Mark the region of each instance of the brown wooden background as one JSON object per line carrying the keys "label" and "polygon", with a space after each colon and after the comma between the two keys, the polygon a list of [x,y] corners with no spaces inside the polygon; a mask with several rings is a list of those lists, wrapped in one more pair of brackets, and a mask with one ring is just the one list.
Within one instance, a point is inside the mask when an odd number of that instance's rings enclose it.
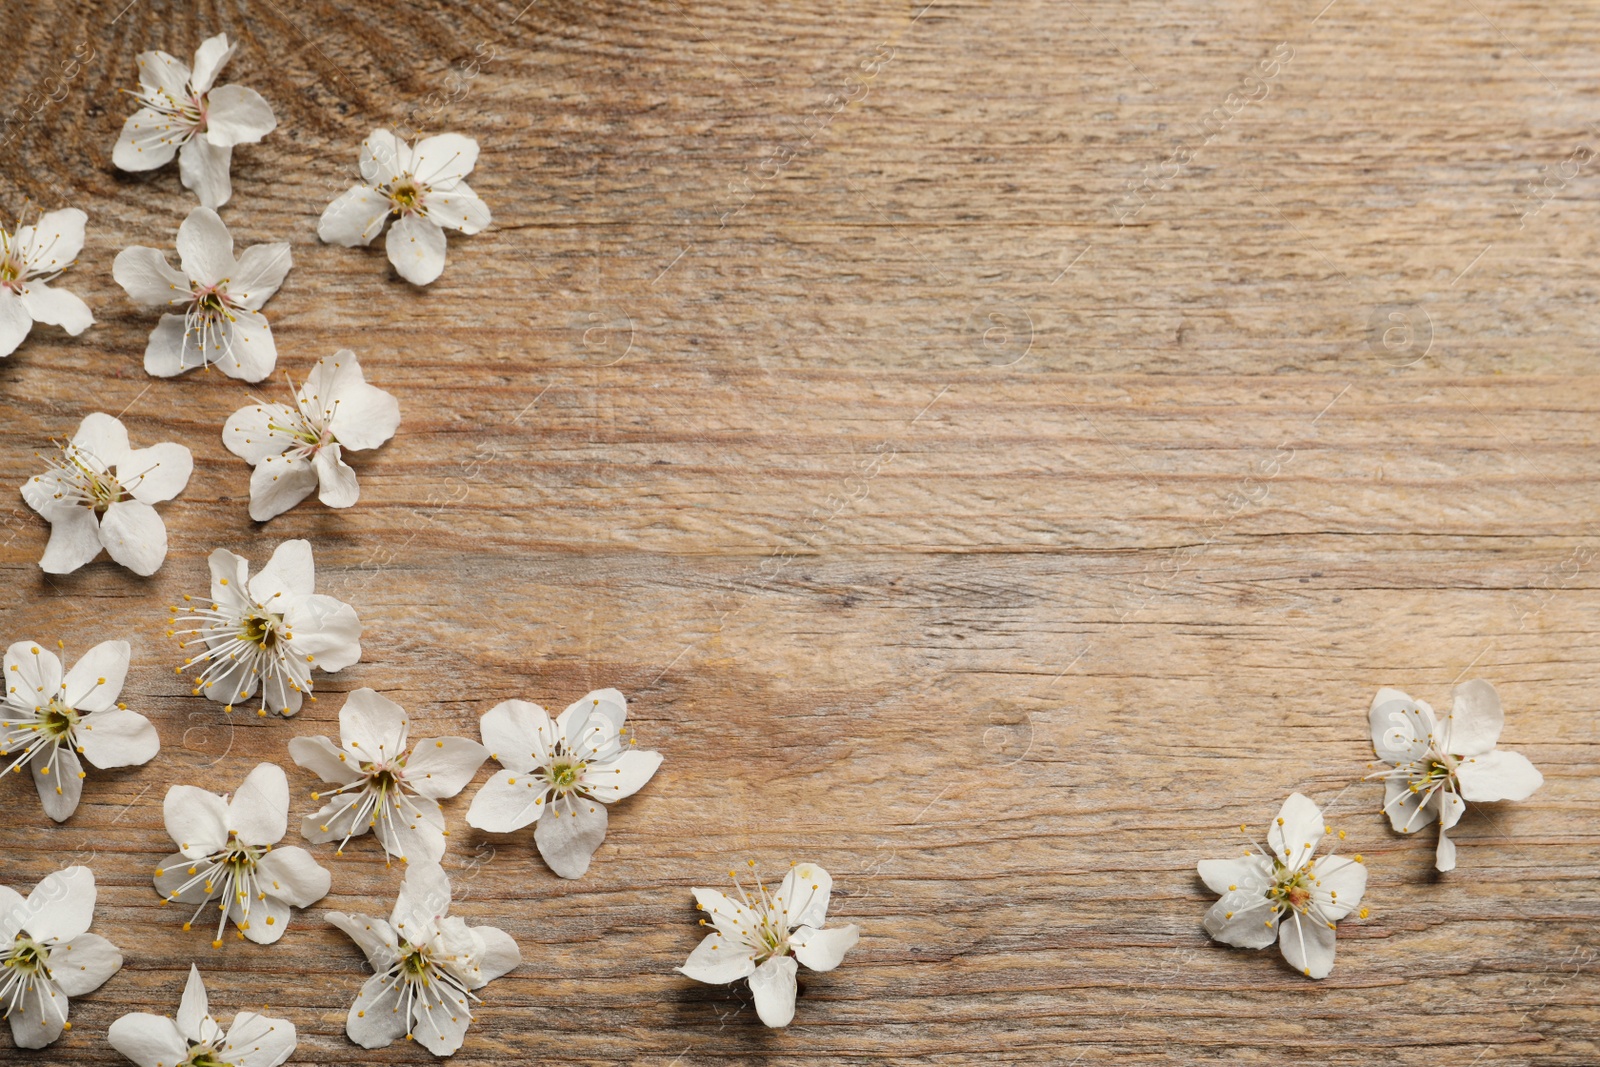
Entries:
{"label": "brown wooden background", "polygon": [[[129,957],[54,1049],[6,1062],[119,1063],[103,1032],[125,1010],[174,1010],[190,960],[203,964],[217,1010],[267,1004],[299,1026],[301,1063],[425,1062],[415,1045],[363,1053],[342,1032],[365,965],[324,909],[387,911],[398,881],[369,837],[334,862],[334,892],[270,948],[183,934],[148,883],[167,842],[159,800],[174,781],[229,788],[297,733],[332,732],[342,692],[369,684],[406,705],[427,728],[476,736],[476,715],[511,695],[559,708],[591,687],[620,686],[663,772],[618,810],[591,873],[575,884],[551,876],[525,836],[489,839],[464,827],[467,796],[449,805],[459,915],[502,923],[524,947],[525,966],[493,985],[457,1063],[1333,1063],[1593,1064],[1600,1061],[1596,535],[1599,162],[1558,178],[1576,147],[1600,148],[1600,7],[1483,0],[1242,2],[762,3],[593,0],[376,3],[39,0],[0,9],[9,60],[0,106],[24,112],[0,164],[3,207],[79,205],[91,215],[87,250],[62,283],[90,300],[100,324],[78,340],[44,327],[1,366],[0,484],[16,486],[39,468],[33,453],[94,409],[124,414],[136,444],[177,438],[196,452],[194,480],[164,511],[173,550],[149,581],[102,561],[62,579],[37,570],[47,530],[13,492],[1,541],[3,640],[133,641],[128,701],[158,722],[165,749],[148,767],[93,775],[73,821],[50,825],[24,776],[5,784],[0,881],[25,888],[58,864],[89,858],[102,885],[98,925]],[[220,425],[255,389],[214,373],[156,382],[140,366],[150,327],[109,276],[115,252],[135,242],[166,247],[193,201],[173,169],[129,177],[109,164],[142,48],[182,55],[221,29],[243,41],[225,79],[260,89],[281,120],[265,143],[236,150],[228,221],[239,243],[290,240],[296,266],[267,310],[287,373],[347,345],[403,406],[400,435],[357,461],[363,500],[343,513],[310,502],[262,527],[247,519],[248,467],[221,447]],[[1509,708],[1505,740],[1543,768],[1548,784],[1528,803],[1470,812],[1459,829],[1462,870],[1435,877],[1431,841],[1391,835],[1371,784],[1343,793],[1333,819],[1371,864],[1370,920],[1343,924],[1334,976],[1312,984],[1275,957],[1210,944],[1195,861],[1234,848],[1238,822],[1262,827],[1293,788],[1331,800],[1370,759],[1363,712],[1382,683],[1443,703],[1454,679],[1490,678]],[[314,540],[322,586],[360,611],[366,656],[291,723],[223,719],[176,678],[163,620],[172,596],[206,588],[204,555],[222,545],[260,561],[292,535]],[[806,857],[835,872],[837,916],[865,933],[841,970],[806,978],[795,1026],[767,1032],[741,990],[702,986],[672,972],[698,940],[688,890],[751,857],[772,873]],[[397,281],[381,252],[320,245],[316,217],[353,180],[357,143],[375,125],[474,134],[484,149],[473,183],[495,213],[483,236],[451,239],[445,276],[424,292]],[[1294,53],[1264,90],[1242,81],[1283,43]],[[75,50],[94,56],[40,113]]]}

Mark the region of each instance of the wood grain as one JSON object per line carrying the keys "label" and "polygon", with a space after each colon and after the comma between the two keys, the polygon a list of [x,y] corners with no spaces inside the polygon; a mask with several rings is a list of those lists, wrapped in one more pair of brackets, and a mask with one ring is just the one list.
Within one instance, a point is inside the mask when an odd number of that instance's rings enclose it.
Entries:
{"label": "wood grain", "polygon": [[[61,863],[90,859],[102,886],[97,927],[125,949],[125,970],[74,1006],[76,1027],[53,1049],[6,1062],[116,1064],[104,1029],[126,1010],[174,1010],[190,960],[202,964],[216,1009],[270,1006],[300,1027],[299,1063],[416,1063],[423,1049],[358,1050],[342,1031],[365,964],[325,911],[386,911],[399,880],[369,838],[335,862],[333,892],[269,948],[184,934],[150,888],[169,783],[232,785],[297,734],[332,733],[343,692],[372,685],[436,731],[476,736],[476,715],[512,695],[559,707],[594,686],[617,685],[664,770],[619,809],[588,877],[555,879],[524,836],[482,836],[449,804],[459,914],[509,929],[527,962],[491,987],[457,1063],[1360,1063],[1572,1064],[1600,1063],[1596,522],[1598,171],[1586,167],[1544,203],[1524,192],[1600,135],[1593,88],[1600,8],[1511,2],[1126,2],[444,2],[37,0],[0,9],[9,54],[3,207],[80,205],[91,215],[86,252],[61,282],[90,301],[99,323],[78,340],[42,327],[1,367],[0,484],[18,486],[89,410],[122,411],[136,442],[184,440],[197,456],[194,480],[164,511],[173,549],[147,581],[101,561],[62,579],[37,569],[48,529],[13,496],[0,549],[4,640],[133,641],[129,702],[156,720],[165,748],[150,766],[92,776],[76,817],[52,826],[23,779],[5,784],[0,882],[24,888]],[[363,499],[347,512],[308,503],[263,526],[247,519],[247,467],[220,446],[219,426],[255,390],[213,373],[155,382],[140,367],[151,323],[111,281],[111,259],[128,244],[167,245],[193,200],[172,170],[126,176],[109,164],[140,49],[182,54],[220,30],[243,42],[228,78],[263,92],[281,121],[264,143],[237,150],[227,220],[240,244],[289,240],[296,266],[267,309],[288,374],[348,346],[404,410],[397,439],[357,461]],[[226,721],[176,679],[162,620],[171,597],[205,587],[204,555],[223,545],[261,562],[287,537],[313,539],[323,588],[357,607],[366,653],[293,722]],[[1324,801],[1371,867],[1370,919],[1344,923],[1333,977],[1311,984],[1275,958],[1209,943],[1195,861],[1234,848],[1237,823],[1262,826],[1295,788]],[[1504,741],[1543,768],[1547,784],[1529,802],[1471,810],[1459,829],[1462,870],[1435,876],[1430,841],[1391,834],[1364,774],[1366,702],[1385,683],[1438,702],[1466,675],[1493,680],[1509,708]],[[673,972],[698,935],[688,890],[750,857],[769,873],[808,857],[836,874],[835,914],[865,936],[840,970],[806,977],[795,1026],[768,1032],[741,989],[701,986]],[[496,215],[487,233],[450,240],[447,272],[425,292],[398,281],[381,253],[318,243],[317,215],[353,178],[357,142],[381,124],[471,133],[484,147],[473,183]],[[59,75],[80,43],[94,53],[61,92]],[[1293,52],[1270,79],[1245,82],[1283,44]],[[291,765],[298,815],[314,783]]]}

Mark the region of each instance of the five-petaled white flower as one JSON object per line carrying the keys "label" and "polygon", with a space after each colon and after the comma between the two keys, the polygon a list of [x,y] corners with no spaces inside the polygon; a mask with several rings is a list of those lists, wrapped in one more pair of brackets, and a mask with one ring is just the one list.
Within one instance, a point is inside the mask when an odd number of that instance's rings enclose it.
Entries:
{"label": "five-petaled white flower", "polygon": [[[353,608],[331,596],[316,594],[312,548],[307,540],[281,542],[262,571],[250,579],[246,559],[222,548],[212,552],[208,560],[212,578],[209,608],[190,608],[193,614],[185,615],[173,604],[168,636],[177,636],[187,659],[177,670],[196,669],[193,692],[226,705],[229,713],[235,703],[248,699],[260,685],[262,695],[258,715],[265,716],[269,709],[287,717],[296,713],[313,688],[312,668],[333,674],[359,661],[361,624]],[[192,605],[197,598],[185,594],[184,601]]]}
{"label": "five-petaled white flower", "polygon": [[97,768],[105,769],[145,764],[160,750],[159,736],[146,717],[117,702],[129,666],[130,648],[126,641],[106,641],[88,650],[64,676],[57,654],[30,641],[11,644],[4,656],[5,697],[0,706],[0,774],[29,766],[46,815],[58,822],[67,820],[79,806],[84,776],[79,754]]}
{"label": "five-petaled white flower", "polygon": [[1296,792],[1286,800],[1268,834],[1269,849],[1246,850],[1240,858],[1200,861],[1197,871],[1208,888],[1222,896],[1205,916],[1204,927],[1213,939],[1236,947],[1263,948],[1277,942],[1285,961],[1305,975],[1319,980],[1330,974],[1335,958],[1336,923],[1360,905],[1367,883],[1367,871],[1359,854],[1348,860],[1334,855],[1311,858],[1324,835],[1330,831],[1317,804]]}
{"label": "five-petaled white flower", "polygon": [[654,774],[664,759],[658,752],[633,750],[626,738],[626,698],[615,688],[593,691],[571,705],[553,721],[541,706],[522,700],[506,700],[480,717],[481,736],[492,757],[504,766],[476,793],[466,818],[470,826],[503,834],[536,822],[535,841],[545,862],[560,876],[574,879],[584,874],[607,832],[607,805],[636,793]]}
{"label": "five-petaled white flower", "polygon": [[418,863],[408,868],[390,920],[331,912],[327,919],[357,942],[374,971],[347,1014],[347,1034],[365,1049],[382,1048],[403,1036],[417,1041],[435,1055],[447,1056],[459,1049],[473,1016],[470,1003],[480,1001],[473,992],[521,964],[518,944],[502,930],[488,926],[469,926],[460,917],[448,916],[451,894],[448,878],[436,863]]}
{"label": "five-petaled white flower", "polygon": [[133,95],[142,106],[126,120],[113,153],[113,163],[124,171],[148,171],[166,165],[177,153],[182,184],[196,193],[201,204],[215,210],[231,198],[231,152],[235,145],[257,143],[276,127],[276,119],[268,103],[254,90],[235,85],[213,87],[216,78],[238,48],[223,33],[204,41],[196,51],[193,70],[163,51],[142,52],[137,58],[140,87]]}
{"label": "five-petaled white flower", "polygon": [[87,215],[82,210],[70,208],[44,214],[35,225],[21,225],[13,232],[0,225],[0,357],[11,355],[27,336],[35,322],[60,326],[73,336],[81,335],[95,321],[85,301],[69,291],[52,288],[45,284],[73,265],[83,246]]}
{"label": "five-petaled white flower", "polygon": [[20,489],[25,502],[51,524],[51,535],[39,565],[46,573],[68,574],[94,559],[103,547],[113,560],[143,577],[154,573],[164,561],[168,544],[166,526],[152,505],[174,498],[186,485],[194,465],[189,449],[171,441],[140,449],[131,448],[126,428],[117,418],[97,412],[85,417],[70,440],[60,447],[60,458],[44,474],[31,477]]}
{"label": "five-petaled white flower", "polygon": [[8,887],[0,886],[0,998],[17,1047],[33,1049],[47,1047],[69,1027],[69,997],[83,995],[99,987],[121,967],[122,955],[106,938],[87,932],[92,920],[97,888],[90,868],[74,865],[51,873],[39,882],[27,899]]}
{"label": "five-petaled white flower", "polygon": [[778,889],[770,894],[758,880],[756,895],[750,895],[731,870],[740,898],[736,899],[712,889],[696,887],[692,890],[700,909],[711,916],[700,924],[714,927],[678,970],[694,980],[724,985],[748,977],[758,1016],[769,1027],[786,1027],[795,1015],[797,961],[813,971],[832,971],[860,938],[856,925],[823,928],[833,882],[828,872],[813,862],[793,864]]}
{"label": "five-petaled white flower", "polygon": [[217,901],[218,922],[212,948],[221,948],[224,929],[231,919],[240,938],[271,945],[284,935],[292,907],[305,908],[328,894],[332,876],[299,846],[274,847],[286,833],[290,792],[284,771],[273,763],[259,763],[230,798],[194,786],[176,785],[168,789],[163,808],[166,829],[180,851],[167,857],[155,870],[154,885],[165,901],[197,906],[183,928],[188,932],[211,901]]}
{"label": "five-petaled white flower", "polygon": [[1371,776],[1385,780],[1385,809],[1395,830],[1407,834],[1436,820],[1441,824],[1436,853],[1436,870],[1449,871],[1456,867],[1456,845],[1445,836],[1465,812],[1465,801],[1524,800],[1542,785],[1543,777],[1527,758],[1518,753],[1495,749],[1504,721],[1503,707],[1493,686],[1484,680],[1471,680],[1454,687],[1452,711],[1441,719],[1429,705],[1391,687],[1378,690],[1369,712],[1372,742],[1378,758],[1389,766]]}
{"label": "five-petaled white flower", "polygon": [[182,271],[174,270],[161,250],[138,245],[122,250],[113,262],[113,275],[134,302],[146,307],[175,307],[180,311],[164,313],[148,341],[144,356],[145,371],[156,377],[173,377],[193,368],[215,364],[226,375],[249,382],[259,382],[275,369],[276,349],[269,323],[259,309],[276,293],[292,263],[289,243],[251,245],[236,260],[231,234],[214,210],[204,207],[194,209],[180,226],[176,240]]}
{"label": "five-petaled white flower", "polygon": [[318,488],[322,504],[341,509],[355,505],[359,494],[355,471],[343,461],[343,452],[376,448],[393,436],[400,422],[399,403],[388,393],[367,383],[353,351],[342,350],[319,361],[302,387],[294,393],[294,405],[258,402],[233,413],[223,428],[223,442],[228,449],[256,467],[251,480],[251,518],[266,521],[286,511]]}
{"label": "five-petaled white flower", "polygon": [[489,753],[482,745],[460,737],[426,738],[408,747],[408,716],[402,707],[367,687],[350,692],[339,714],[341,746],[324,736],[300,737],[289,740],[289,753],[296,763],[338,788],[311,793],[313,799],[328,800],[321,809],[303,818],[302,834],[313,843],[339,840],[339,855],[350,838],[372,830],[387,855],[436,863],[445,853],[447,831],[438,800],[456,796],[470,781]]}
{"label": "five-petaled white flower", "polygon": [[375,129],[362,144],[359,167],[364,184],[353,187],[333,201],[320,217],[317,234],[323,241],[349,247],[368,244],[382,229],[387,218],[396,217],[386,240],[387,256],[399,274],[414,285],[427,285],[440,277],[446,261],[446,239],[442,226],[475,235],[490,223],[489,208],[463,180],[476,164],[479,149],[476,141],[460,134],[440,134],[419,141],[414,150],[388,129]]}
{"label": "five-petaled white flower", "polygon": [[247,1011],[238,1012],[226,1032],[209,1013],[208,996],[197,967],[192,964],[176,1018],[142,1012],[129,1013],[112,1022],[106,1037],[111,1045],[140,1067],[277,1067],[288,1059],[297,1045],[296,1029],[290,1021]]}

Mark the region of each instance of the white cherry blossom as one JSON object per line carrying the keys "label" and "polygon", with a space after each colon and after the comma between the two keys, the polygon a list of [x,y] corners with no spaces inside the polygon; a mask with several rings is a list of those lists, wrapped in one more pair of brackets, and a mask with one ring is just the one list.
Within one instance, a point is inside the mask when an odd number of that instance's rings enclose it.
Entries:
{"label": "white cherry blossom", "polygon": [[312,668],[333,674],[359,661],[361,625],[353,607],[330,596],[315,593],[315,570],[310,542],[298,539],[281,542],[264,568],[252,579],[246,559],[222,548],[213,551],[208,559],[212,578],[210,597],[183,596],[189,614],[172,604],[168,637],[177,637],[186,659],[177,671],[194,670],[193,693],[224,704],[227,712],[261,688],[260,716],[273,712],[286,716],[296,714],[313,689]]}
{"label": "white cherry blossom", "polygon": [[143,52],[137,58],[140,88],[132,94],[141,107],[126,120],[112,155],[117,168],[134,172],[158,169],[178,155],[181,183],[196,193],[201,204],[215,210],[231,198],[231,154],[234,146],[258,142],[276,127],[276,119],[268,103],[254,90],[232,84],[214,87],[217,76],[238,48],[222,33],[203,42],[196,51],[192,69],[164,51]]}
{"label": "white cherry blossom", "polygon": [[170,442],[132,449],[125,426],[113,416],[97,412],[86,416],[68,442],[59,446],[60,455],[45,473],[31,478],[20,488],[25,502],[52,525],[51,535],[39,565],[46,573],[68,574],[94,559],[103,548],[115,562],[144,577],[154,573],[164,561],[168,545],[166,526],[152,505],[172,499],[185,487],[193,469],[192,453],[182,445]]}
{"label": "white cherry blossom", "polygon": [[340,712],[340,745],[323,736],[297,737],[289,741],[289,751],[295,762],[337,788],[312,792],[313,800],[327,800],[320,810],[303,818],[302,834],[314,844],[339,840],[339,855],[350,838],[372,831],[388,856],[397,856],[403,861],[437,862],[445,853],[447,830],[438,801],[457,795],[470,781],[489,753],[481,744],[459,737],[425,738],[410,744],[408,716],[402,707],[367,687],[351,692]]}
{"label": "white cherry blossom", "polygon": [[472,827],[505,834],[535,822],[535,841],[548,866],[561,877],[578,878],[587,871],[594,853],[604,839],[608,823],[607,806],[635,793],[649,781],[663,761],[659,752],[632,749],[626,726],[627,701],[616,688],[593,691],[568,707],[553,722],[541,706],[520,699],[502,702],[481,717],[480,728],[485,747],[503,767],[476,793],[466,819]]}
{"label": "white cherry blossom", "polygon": [[218,913],[213,948],[222,948],[222,935],[229,920],[235,924],[239,938],[270,945],[283,937],[292,907],[305,908],[327,895],[332,876],[299,846],[275,847],[286,833],[290,792],[284,771],[274,763],[259,764],[231,796],[188,785],[174,785],[168,789],[163,807],[166,830],[180,851],[167,857],[155,870],[154,885],[166,902],[195,906],[195,911],[182,927],[188,932],[208,909]]}
{"label": "white cherry blossom", "polygon": [[80,209],[68,208],[43,214],[35,225],[19,225],[14,231],[0,225],[0,357],[10,355],[25,340],[35,323],[61,326],[70,335],[79,336],[95,322],[87,303],[73,293],[46,285],[74,264],[83,247],[87,215]]}
{"label": "white cherry blossom", "polygon": [[731,870],[740,897],[736,899],[713,889],[696,887],[692,890],[699,908],[711,916],[700,923],[713,928],[678,970],[694,980],[712,984],[727,984],[747,977],[760,1021],[770,1027],[787,1027],[795,1013],[798,963],[818,972],[835,969],[859,939],[858,926],[824,927],[833,882],[828,872],[813,862],[793,864],[776,892],[770,893],[758,880],[754,894],[747,891]]}
{"label": "white cherry blossom", "polygon": [[399,404],[392,395],[367,383],[355,354],[347,349],[319,361],[302,387],[293,393],[294,406],[259,401],[232,414],[223,428],[223,442],[228,449],[256,467],[251,480],[251,518],[264,522],[293,507],[317,488],[322,504],[343,509],[356,503],[359,493],[355,471],[344,461],[343,452],[376,448],[394,435],[400,421]]}
{"label": "white cherry blossom", "polygon": [[318,235],[323,241],[349,247],[368,244],[393,217],[386,243],[387,256],[399,274],[414,285],[426,285],[438,279],[446,263],[446,227],[469,235],[478,233],[491,222],[489,208],[464,181],[475,165],[480,147],[474,139],[458,134],[441,134],[420,140],[413,149],[388,129],[375,129],[362,144],[359,166],[363,184],[353,186],[330,204],[319,220]]}
{"label": "white cherry blossom", "polygon": [[1438,820],[1440,827],[1435,859],[1437,871],[1450,871],[1456,867],[1456,845],[1446,836],[1463,815],[1467,801],[1525,800],[1544,782],[1541,773],[1520,753],[1495,749],[1505,720],[1502,705],[1493,685],[1484,680],[1470,680],[1454,687],[1452,710],[1441,719],[1431,706],[1394,688],[1379,689],[1369,711],[1372,742],[1384,769],[1370,776],[1385,780],[1384,809],[1396,831],[1407,834]]}
{"label": "white cherry blossom", "polygon": [[128,1013],[113,1021],[106,1035],[110,1044],[139,1067],[277,1067],[286,1061],[297,1045],[296,1029],[290,1021],[247,1011],[238,1012],[226,1032],[210,1014],[207,993],[197,967],[192,964],[176,1018],[143,1012]]}
{"label": "white cherry blossom", "polygon": [[147,763],[160,749],[158,733],[146,717],[118,702],[130,661],[130,647],[126,641],[106,641],[91,648],[64,674],[57,654],[33,642],[12,643],[4,655],[5,696],[0,706],[0,774],[19,771],[24,764],[29,767],[45,813],[58,823],[67,820],[79,806],[85,775],[79,756],[98,768],[107,769]]}
{"label": "white cherry blossom", "polygon": [[154,377],[172,377],[198,367],[216,365],[225,375],[253,383],[268,377],[276,365],[276,349],[270,326],[260,309],[279,288],[292,264],[290,245],[283,242],[251,246],[235,259],[232,235],[215,211],[204,206],[194,209],[180,226],[175,243],[182,269],[174,271],[162,250],[136,245],[120,252],[113,263],[113,276],[135,303],[148,308],[171,307],[148,338],[143,367]]}
{"label": "white cherry blossom", "polygon": [[26,899],[8,887],[0,886],[0,1006],[9,1022],[14,1041],[19,1048],[36,1049],[50,1045],[69,1027],[69,998],[85,994],[99,987],[122,966],[121,952],[104,937],[88,932],[96,899],[95,876],[87,866],[72,866],[53,872],[40,881]]}
{"label": "white cherry blossom", "polygon": [[1359,854],[1348,859],[1334,855],[1312,858],[1323,837],[1330,831],[1317,804],[1296,792],[1287,799],[1268,833],[1269,848],[1253,847],[1238,858],[1200,861],[1197,871],[1208,888],[1222,896],[1205,916],[1204,927],[1213,939],[1235,947],[1264,948],[1277,943],[1284,959],[1299,972],[1314,979],[1326,978],[1334,964],[1337,922],[1359,906],[1367,884],[1367,871]]}
{"label": "white cherry blossom", "polygon": [[488,926],[470,926],[460,918],[448,915],[452,894],[447,876],[436,863],[420,863],[409,866],[390,919],[330,912],[327,919],[350,936],[363,952],[375,974],[366,981],[347,1015],[348,1037],[367,1050],[386,1046],[402,1037],[416,1041],[437,1056],[449,1056],[459,1049],[473,1017],[472,1004],[481,1000],[474,992],[519,965],[522,959],[516,942],[502,930]]}

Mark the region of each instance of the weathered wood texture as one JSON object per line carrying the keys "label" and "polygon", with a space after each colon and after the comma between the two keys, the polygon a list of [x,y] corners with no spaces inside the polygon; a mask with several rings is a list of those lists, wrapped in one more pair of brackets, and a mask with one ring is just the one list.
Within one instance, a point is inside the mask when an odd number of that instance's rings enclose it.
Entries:
{"label": "weathered wood texture", "polygon": [[[94,55],[0,159],[5,207],[78,205],[92,218],[87,249],[64,283],[91,301],[100,323],[79,340],[43,327],[1,367],[0,484],[16,486],[39,467],[33,453],[92,410],[122,411],[137,441],[185,440],[198,462],[187,492],[164,509],[173,551],[149,581],[100,561],[65,579],[37,570],[47,528],[13,496],[3,541],[3,639],[132,640],[131,702],[157,721],[166,748],[148,767],[94,775],[75,819],[50,825],[24,777],[5,783],[0,882],[24,887],[71,858],[91,857],[102,886],[99,927],[127,950],[126,969],[75,1007],[77,1026],[54,1050],[6,1062],[118,1063],[103,1034],[122,1011],[173,1010],[191,959],[208,970],[214,1007],[270,1006],[300,1026],[299,1063],[426,1061],[415,1045],[363,1053],[342,1032],[365,965],[325,910],[385,911],[399,881],[368,837],[334,862],[334,891],[271,949],[184,934],[149,886],[169,783],[230,787],[295,734],[332,732],[343,692],[372,685],[437,730],[476,736],[476,715],[511,695],[559,707],[592,686],[620,686],[664,771],[613,815],[609,839],[583,881],[555,879],[523,837],[487,837],[464,827],[465,797],[449,805],[459,914],[502,922],[524,947],[525,966],[492,986],[457,1063],[1368,1063],[1600,1063],[1596,534],[1599,173],[1560,165],[1596,133],[1600,7],[1488,0],[1233,2],[761,3],[594,0],[380,3],[37,0],[0,9],[8,111],[49,88],[80,43]],[[179,53],[223,29],[243,42],[228,77],[263,91],[281,118],[277,133],[236,153],[227,219],[239,241],[290,240],[296,265],[268,310],[288,374],[348,345],[404,407],[399,437],[358,461],[363,499],[348,512],[307,504],[263,526],[247,519],[247,466],[221,448],[219,426],[255,390],[214,373],[154,382],[139,361],[150,325],[109,277],[118,249],[169,243],[193,200],[172,169],[129,177],[109,163],[140,49]],[[225,545],[261,562],[286,537],[314,540],[322,585],[361,612],[366,654],[292,722],[224,721],[177,678],[163,617],[171,597],[205,588],[204,554]],[[1275,957],[1210,944],[1195,861],[1230,849],[1296,788],[1325,801],[1371,867],[1370,919],[1344,923],[1333,977],[1309,983]],[[1548,783],[1530,802],[1471,811],[1459,829],[1462,870],[1434,876],[1431,839],[1393,836],[1365,773],[1365,704],[1383,683],[1441,702],[1464,675],[1492,679],[1509,707],[1505,741],[1542,767]],[[865,931],[844,968],[806,979],[796,1026],[764,1030],[742,990],[697,985],[672,971],[698,939],[688,892],[750,857],[771,873],[810,857],[837,874],[836,915]],[[375,125],[472,133],[484,149],[473,183],[496,213],[488,233],[451,240],[446,275],[424,292],[398,281],[381,252],[320,245],[316,216],[353,178],[357,142]],[[290,764],[300,813],[313,782]]]}

